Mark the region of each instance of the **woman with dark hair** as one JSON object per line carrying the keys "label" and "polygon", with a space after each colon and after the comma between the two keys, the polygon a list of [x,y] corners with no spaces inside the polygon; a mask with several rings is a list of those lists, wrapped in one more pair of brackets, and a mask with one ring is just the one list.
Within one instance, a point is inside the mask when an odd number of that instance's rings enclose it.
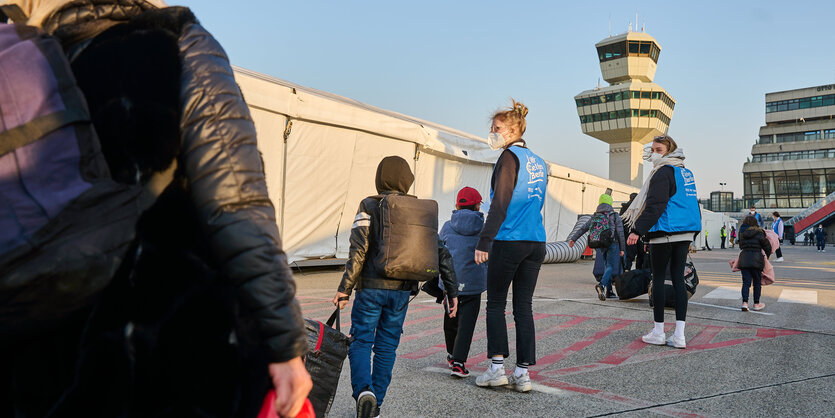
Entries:
{"label": "woman with dark hair", "polygon": [[[684,283],[684,273],[685,263],[690,244],[701,229],[701,215],[696,195],[695,181],[692,172],[684,167],[684,153],[670,136],[654,137],[651,147],[652,153],[645,158],[653,164],[653,169],[648,179],[624,215],[624,220],[632,228],[626,245],[635,245],[640,237],[649,244],[652,273],[652,289],[654,320],[654,329],[641,338],[645,343],[659,345],[665,344],[678,348],[686,348],[684,328],[688,300]],[[665,282],[668,265],[675,292],[676,327],[674,334],[667,340],[664,329]]]}
{"label": "woman with dark hair", "polygon": [[[741,292],[742,296],[742,311],[748,311],[748,306],[749,290],[752,284],[754,288],[754,301],[753,310],[757,311],[761,310],[765,307],[765,303],[760,303],[761,287],[761,278],[762,272],[765,266],[765,259],[772,253],[771,245],[767,238],[765,233],[759,226],[757,219],[753,216],[749,215],[744,218],[740,231],[740,238],[739,243],[741,251],[738,261],[737,266],[741,271],[743,283]],[[765,251],[765,257],[762,255]]]}
{"label": "woman with dark hair", "polygon": [[[784,224],[779,213],[776,211],[772,213],[773,219],[772,230],[777,236],[781,245],[783,244]],[[776,257],[775,262],[782,262],[784,261],[781,248],[777,248],[775,252]]]}
{"label": "woman with dark hair", "polygon": [[[525,132],[527,107],[513,100],[511,108],[496,112],[493,116],[488,142],[492,149],[504,149],[494,168],[491,183],[491,205],[475,251],[475,263],[488,262],[487,283],[487,327],[488,355],[491,359],[491,366],[475,381],[479,387],[511,385],[519,392],[529,392],[532,388],[527,368],[535,363],[535,331],[532,313],[532,299],[541,265],[545,256],[545,232],[542,215],[542,210],[547,182],[547,170],[545,161],[527,148],[522,136]],[[508,290],[513,285],[513,313],[516,326],[516,368],[509,378],[505,375],[503,360],[509,353],[505,312]]]}

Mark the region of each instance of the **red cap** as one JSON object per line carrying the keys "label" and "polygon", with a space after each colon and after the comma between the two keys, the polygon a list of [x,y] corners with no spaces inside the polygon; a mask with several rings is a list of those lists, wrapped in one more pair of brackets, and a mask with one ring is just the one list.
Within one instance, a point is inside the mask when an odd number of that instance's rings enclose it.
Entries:
{"label": "red cap", "polygon": [[478,204],[482,202],[482,197],[476,189],[469,187],[464,187],[458,192],[456,204],[460,206],[468,206]]}

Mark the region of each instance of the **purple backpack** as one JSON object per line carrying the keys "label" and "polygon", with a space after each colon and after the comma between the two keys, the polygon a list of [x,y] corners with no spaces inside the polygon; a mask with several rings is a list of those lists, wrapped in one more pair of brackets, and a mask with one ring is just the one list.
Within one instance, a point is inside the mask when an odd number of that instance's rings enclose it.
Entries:
{"label": "purple backpack", "polygon": [[53,321],[88,304],[108,283],[121,263],[135,234],[135,224],[140,214],[153,200],[141,187],[122,185],[111,180],[82,92],[77,86],[59,41],[36,28],[17,24],[0,24],[0,337],[34,325]]}

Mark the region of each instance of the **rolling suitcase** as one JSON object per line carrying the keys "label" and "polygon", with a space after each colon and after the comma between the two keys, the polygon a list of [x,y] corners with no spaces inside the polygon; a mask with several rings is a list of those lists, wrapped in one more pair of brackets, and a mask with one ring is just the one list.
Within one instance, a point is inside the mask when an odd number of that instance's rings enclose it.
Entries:
{"label": "rolling suitcase", "polygon": [[[338,385],[343,363],[348,353],[349,338],[340,331],[340,311],[337,307],[334,312],[325,323],[305,318],[305,326],[307,331],[310,350],[305,357],[305,366],[313,381],[313,387],[308,397],[312,404],[317,417],[326,417],[334,398]],[[336,328],[332,328],[335,322]]]}

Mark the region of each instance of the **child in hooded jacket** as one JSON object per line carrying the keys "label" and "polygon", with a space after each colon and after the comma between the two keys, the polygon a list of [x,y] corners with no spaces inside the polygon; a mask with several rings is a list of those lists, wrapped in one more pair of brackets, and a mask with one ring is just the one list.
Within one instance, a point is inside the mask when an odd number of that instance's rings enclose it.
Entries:
{"label": "child in hooded jacket", "polygon": [[[757,219],[753,216],[749,215],[744,218],[740,229],[739,240],[739,244],[741,251],[737,265],[741,272],[743,281],[741,290],[742,296],[742,311],[748,311],[749,290],[753,282],[754,292],[754,301],[753,310],[758,311],[764,308],[765,304],[760,302],[762,272],[765,266],[765,259],[771,254],[772,250],[771,245],[764,232],[759,226]],[[765,257],[762,255],[765,251]]]}
{"label": "child in hooded jacket", "polygon": [[486,263],[476,264],[474,256],[480,233],[484,224],[484,215],[479,211],[482,198],[476,188],[464,187],[457,194],[456,209],[452,214],[451,220],[446,222],[440,231],[440,235],[452,255],[455,273],[458,283],[458,308],[457,317],[444,316],[444,331],[451,375],[463,378],[468,376],[469,372],[465,367],[465,362],[468,356],[477,319],[480,311],[481,295],[486,290],[487,270]]}

